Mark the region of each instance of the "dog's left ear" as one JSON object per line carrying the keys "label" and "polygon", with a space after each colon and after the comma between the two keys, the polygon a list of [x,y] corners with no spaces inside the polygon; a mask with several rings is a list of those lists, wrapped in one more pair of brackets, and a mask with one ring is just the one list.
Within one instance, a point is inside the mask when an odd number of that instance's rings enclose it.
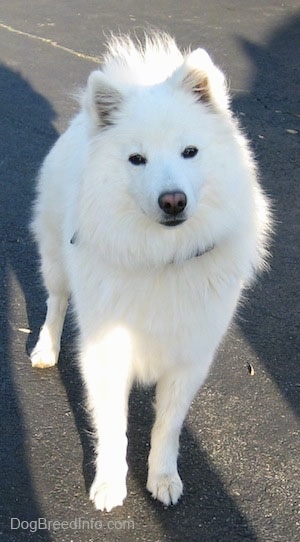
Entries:
{"label": "dog's left ear", "polygon": [[173,75],[179,84],[187,90],[193,93],[198,101],[212,106],[218,110],[227,110],[229,105],[229,99],[225,77],[221,70],[215,66],[207,52],[204,49],[198,48],[186,56],[182,65]]}

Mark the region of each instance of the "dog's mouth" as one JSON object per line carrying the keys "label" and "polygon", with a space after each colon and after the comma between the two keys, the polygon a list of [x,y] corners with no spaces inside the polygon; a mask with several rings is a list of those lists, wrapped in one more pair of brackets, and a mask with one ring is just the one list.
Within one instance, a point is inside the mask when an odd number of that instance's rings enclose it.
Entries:
{"label": "dog's mouth", "polygon": [[169,227],[178,226],[184,223],[186,221],[185,217],[184,219],[172,218],[174,219],[163,220],[165,221],[160,221],[160,223],[161,225]]}

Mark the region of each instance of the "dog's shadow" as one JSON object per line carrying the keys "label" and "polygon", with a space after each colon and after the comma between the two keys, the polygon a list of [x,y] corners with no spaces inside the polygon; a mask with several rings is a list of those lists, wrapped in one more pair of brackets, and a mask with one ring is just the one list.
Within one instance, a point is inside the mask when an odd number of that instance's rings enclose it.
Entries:
{"label": "dog's shadow", "polygon": [[77,331],[72,318],[71,311],[68,310],[65,322],[58,367],[60,378],[66,391],[68,400],[72,411],[82,446],[83,456],[82,468],[86,491],[88,495],[95,473],[94,458],[95,460],[95,451],[94,447],[95,443],[94,432],[86,405],[85,391],[81,375],[77,361],[78,357],[77,340]]}

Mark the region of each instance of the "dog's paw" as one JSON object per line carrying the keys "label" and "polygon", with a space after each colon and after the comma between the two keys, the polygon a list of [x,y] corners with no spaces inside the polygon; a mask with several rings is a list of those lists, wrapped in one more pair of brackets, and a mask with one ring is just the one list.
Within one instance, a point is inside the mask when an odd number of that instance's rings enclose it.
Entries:
{"label": "dog's paw", "polygon": [[147,486],[148,491],[151,493],[153,498],[157,499],[167,506],[171,504],[176,504],[181,496],[183,489],[183,485],[181,480],[177,472],[167,475],[154,475],[149,473],[148,477]]}
{"label": "dog's paw", "polygon": [[91,487],[90,492],[90,498],[94,503],[96,509],[98,510],[110,512],[114,507],[121,506],[127,494],[126,483],[126,479],[116,479],[106,480],[108,479],[97,480],[97,477],[96,477]]}
{"label": "dog's paw", "polygon": [[58,358],[58,353],[54,349],[50,348],[45,348],[37,343],[36,347],[35,347],[30,356],[32,367],[37,368],[48,368],[56,365]]}

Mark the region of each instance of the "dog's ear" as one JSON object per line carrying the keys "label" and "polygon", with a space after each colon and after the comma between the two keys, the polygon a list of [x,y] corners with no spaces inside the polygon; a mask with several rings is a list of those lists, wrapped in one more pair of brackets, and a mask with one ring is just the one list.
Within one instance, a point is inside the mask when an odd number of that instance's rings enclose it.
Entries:
{"label": "dog's ear", "polygon": [[112,85],[110,81],[102,71],[98,70],[91,73],[88,80],[87,89],[84,98],[84,104],[96,125],[100,127],[106,127],[114,124],[114,114],[119,108],[122,102],[122,95],[120,91]]}
{"label": "dog's ear", "polygon": [[182,65],[174,74],[179,84],[195,95],[197,100],[205,104],[211,105],[217,109],[222,110],[227,110],[229,105],[229,99],[226,82],[224,75],[214,64],[208,54],[204,49],[198,48],[186,56]]}

